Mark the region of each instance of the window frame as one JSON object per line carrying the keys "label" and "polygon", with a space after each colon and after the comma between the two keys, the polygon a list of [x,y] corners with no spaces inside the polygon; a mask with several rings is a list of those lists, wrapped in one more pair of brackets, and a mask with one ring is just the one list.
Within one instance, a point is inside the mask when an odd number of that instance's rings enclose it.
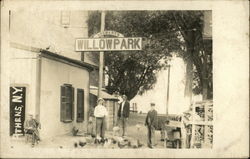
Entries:
{"label": "window frame", "polygon": [[[77,91],[77,97],[76,112],[76,122],[82,122],[84,121],[84,117],[85,115],[84,116],[85,111],[84,106],[85,106],[84,101],[85,103],[85,94],[84,89],[78,88]],[[82,98],[79,98],[79,96],[82,96]],[[83,105],[80,105],[80,101],[81,103]]]}
{"label": "window frame", "polygon": [[[75,121],[74,120],[74,86],[73,88],[71,84],[64,84],[59,88],[61,88],[60,101],[60,121],[66,123]],[[70,112],[67,112],[68,111]]]}

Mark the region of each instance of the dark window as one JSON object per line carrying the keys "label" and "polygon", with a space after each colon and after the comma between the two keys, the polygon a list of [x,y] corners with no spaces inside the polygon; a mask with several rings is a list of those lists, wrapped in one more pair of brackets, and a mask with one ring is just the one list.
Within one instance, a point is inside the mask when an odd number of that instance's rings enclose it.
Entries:
{"label": "dark window", "polygon": [[61,87],[61,109],[60,120],[63,122],[72,122],[74,119],[74,88],[71,86],[73,85],[65,84],[62,86]]}
{"label": "dark window", "polygon": [[81,122],[84,121],[84,90],[82,89],[77,89],[77,122]]}

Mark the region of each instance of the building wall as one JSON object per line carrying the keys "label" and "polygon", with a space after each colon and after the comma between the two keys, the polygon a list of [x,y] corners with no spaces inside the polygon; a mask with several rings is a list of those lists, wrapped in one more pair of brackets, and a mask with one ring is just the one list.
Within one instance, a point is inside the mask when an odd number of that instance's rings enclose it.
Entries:
{"label": "building wall", "polygon": [[[10,32],[11,42],[17,43],[30,46],[44,49],[49,48],[48,52],[49,51],[78,60],[82,60],[87,63],[97,66],[96,70],[91,72],[91,85],[98,86],[98,74],[99,56],[99,52],[75,52],[75,38],[88,38],[88,26],[87,22],[88,16],[88,11],[81,11],[73,10],[75,11],[52,10],[25,10],[21,8],[16,10],[11,10],[10,21]],[[67,16],[69,21],[67,26],[63,21],[67,21]],[[104,86],[104,80],[103,83]]]}
{"label": "building wall", "polygon": [[[11,41],[31,46],[40,48],[45,49],[49,47],[49,51],[57,53],[61,55],[69,57],[74,59],[81,60],[81,53],[75,51],[75,39],[81,37],[88,37],[88,27],[86,22],[88,17],[88,12],[84,11],[73,11],[51,10],[25,10],[22,8],[14,10],[11,10],[10,21],[10,27]],[[67,23],[67,18],[69,20]],[[66,22],[61,21],[66,21]]]}
{"label": "building wall", "polygon": [[[87,118],[87,114],[89,103],[89,71],[84,68],[80,68],[52,60],[42,58],[41,63],[41,86],[38,77],[39,71],[38,58],[38,53],[26,48],[35,48],[46,49],[51,52],[77,60],[82,60],[82,56],[80,52],[75,52],[75,39],[81,37],[88,38],[88,28],[87,23],[88,13],[85,11],[81,11],[43,10],[29,10],[21,8],[14,8],[16,9],[9,12],[9,18],[10,48],[11,52],[10,61],[10,84],[17,86],[26,86],[26,105],[25,114],[39,115],[40,121],[42,125],[41,134],[42,138],[51,137],[56,135],[63,134],[70,132],[73,126],[75,126],[83,131],[85,122],[80,123],[76,123],[76,109],[75,110],[75,115],[74,122],[70,123],[62,123],[60,120],[60,86],[66,83],[68,84],[72,84],[75,89],[75,108],[76,108],[77,88],[84,89],[85,98],[84,99],[85,113],[84,117]],[[14,43],[16,47],[12,47]],[[25,45],[25,49],[21,48]],[[41,91],[38,93],[40,87]]]}
{"label": "building wall", "polygon": [[[85,129],[84,128],[84,122],[80,123],[76,123],[76,104],[77,98],[76,94],[77,88],[84,89],[84,104],[85,108],[84,116],[86,122],[87,112],[87,108],[89,104],[89,73],[87,70],[78,68],[70,65],[54,61],[46,58],[42,58],[41,84],[40,115],[40,121],[42,125],[41,136],[44,138],[48,137],[67,133],[71,132],[74,125],[81,130]],[[75,110],[74,121],[69,123],[64,123],[60,121],[60,99],[61,95],[60,88],[64,84],[71,84],[75,89],[75,102],[74,106]]]}
{"label": "building wall", "polygon": [[204,11],[204,19],[203,34],[203,38],[207,39],[211,39],[212,37],[212,12],[211,10],[209,11]]}
{"label": "building wall", "polygon": [[32,52],[14,48],[10,48],[11,56],[10,55],[11,58],[9,63],[11,67],[10,68],[10,85],[13,86],[25,86],[26,88],[26,106],[25,113],[27,118],[27,114],[35,114],[36,103],[36,67],[37,53]]}
{"label": "building wall", "polygon": [[35,47],[43,48],[44,49],[49,47],[49,51],[78,60],[82,60],[87,63],[97,66],[99,65],[99,52],[84,52],[82,56],[80,52],[75,52],[75,38],[88,38],[88,26],[87,22],[88,16],[88,11],[81,11],[73,10],[75,11],[57,10],[25,10],[21,8],[16,10],[11,10],[10,21],[11,41],[29,45]]}

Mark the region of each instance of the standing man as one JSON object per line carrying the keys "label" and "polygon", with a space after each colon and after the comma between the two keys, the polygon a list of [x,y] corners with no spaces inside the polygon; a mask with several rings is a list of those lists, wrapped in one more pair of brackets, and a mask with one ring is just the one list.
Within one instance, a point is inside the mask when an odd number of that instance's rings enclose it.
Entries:
{"label": "standing man", "polygon": [[104,101],[105,103],[104,99],[100,98],[99,98],[97,102],[99,104],[95,107],[94,111],[94,115],[96,119],[96,138],[99,140],[104,139],[105,135],[106,124],[106,120],[108,113],[106,107],[104,105]]}
{"label": "standing man", "polygon": [[157,111],[155,109],[155,104],[153,103],[151,103],[151,108],[147,114],[145,122],[145,126],[147,126],[148,132],[148,146],[149,148],[153,148],[154,145],[155,147],[155,130],[157,126]]}
{"label": "standing man", "polygon": [[130,109],[130,105],[128,101],[127,100],[127,96],[125,95],[122,96],[123,101],[120,103],[118,111],[118,118],[120,125],[120,126],[122,129],[122,136],[124,137],[126,134],[126,127],[129,115]]}

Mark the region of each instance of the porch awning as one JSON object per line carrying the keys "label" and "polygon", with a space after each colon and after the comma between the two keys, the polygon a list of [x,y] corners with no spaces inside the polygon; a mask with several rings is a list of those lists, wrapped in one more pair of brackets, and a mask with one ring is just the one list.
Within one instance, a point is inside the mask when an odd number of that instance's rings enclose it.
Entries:
{"label": "porch awning", "polygon": [[[118,100],[115,96],[111,95],[104,91],[101,91],[102,95],[103,100],[104,99],[111,100]],[[90,89],[90,93],[96,96],[97,96],[98,92],[98,90],[96,89]]]}

